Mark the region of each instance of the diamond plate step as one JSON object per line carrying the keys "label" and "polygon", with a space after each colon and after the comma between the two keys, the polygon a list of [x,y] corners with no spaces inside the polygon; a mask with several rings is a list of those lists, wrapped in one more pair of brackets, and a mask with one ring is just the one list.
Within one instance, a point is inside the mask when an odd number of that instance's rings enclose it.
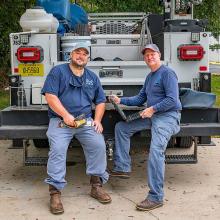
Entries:
{"label": "diamond plate step", "polygon": [[197,163],[197,159],[194,154],[189,154],[187,155],[166,155],[165,159],[165,163],[168,164],[193,164]]}
{"label": "diamond plate step", "polygon": [[47,164],[47,162],[48,158],[46,157],[27,157],[24,162],[25,166],[44,166],[42,165],[46,166]]}
{"label": "diamond plate step", "polygon": [[[25,166],[46,166],[47,164],[48,158],[46,157],[26,157],[24,163]],[[77,162],[72,161],[68,161],[66,162],[67,166],[73,166],[77,164]]]}

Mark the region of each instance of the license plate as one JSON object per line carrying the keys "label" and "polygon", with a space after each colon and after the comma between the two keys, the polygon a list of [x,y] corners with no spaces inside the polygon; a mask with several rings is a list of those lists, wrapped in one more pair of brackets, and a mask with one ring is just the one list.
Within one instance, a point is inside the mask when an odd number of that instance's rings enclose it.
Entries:
{"label": "license plate", "polygon": [[44,74],[44,65],[42,64],[20,64],[18,65],[19,73],[22,76],[43,76]]}
{"label": "license plate", "polygon": [[111,69],[113,70],[109,69],[107,70],[101,69],[99,72],[99,76],[102,78],[107,77],[111,77],[122,78],[123,76],[123,70],[119,69]]}

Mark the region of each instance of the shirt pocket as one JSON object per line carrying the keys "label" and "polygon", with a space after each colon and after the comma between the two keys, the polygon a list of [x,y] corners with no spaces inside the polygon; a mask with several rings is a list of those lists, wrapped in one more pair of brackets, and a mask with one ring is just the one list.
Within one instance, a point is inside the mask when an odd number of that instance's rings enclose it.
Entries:
{"label": "shirt pocket", "polygon": [[153,91],[156,95],[158,93],[159,94],[163,94],[163,87],[161,83],[161,81],[157,81],[153,83],[152,88],[152,93]]}
{"label": "shirt pocket", "polygon": [[93,101],[95,97],[95,89],[94,85],[85,85],[85,87],[83,88],[85,95],[91,100],[89,101]]}

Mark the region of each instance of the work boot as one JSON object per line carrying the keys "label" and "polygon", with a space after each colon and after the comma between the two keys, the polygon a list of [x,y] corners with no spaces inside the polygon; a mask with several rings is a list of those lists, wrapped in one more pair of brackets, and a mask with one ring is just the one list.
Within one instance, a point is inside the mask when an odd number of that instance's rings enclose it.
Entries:
{"label": "work boot", "polygon": [[110,203],[111,201],[111,197],[104,191],[102,187],[102,183],[100,177],[96,176],[91,176],[90,183],[92,187],[91,188],[91,194],[90,192],[91,197],[95,198],[96,199],[101,203],[105,204],[106,203]]}
{"label": "work boot", "polygon": [[49,185],[50,199],[50,210],[52,214],[62,214],[64,211],[63,206],[61,200],[61,192],[54,187],[55,186]]}
{"label": "work boot", "polygon": [[146,199],[144,200],[138,204],[136,205],[136,209],[140,211],[149,211],[156,208],[163,206],[163,203],[161,202],[157,202],[151,201],[148,199]]}
{"label": "work boot", "polygon": [[123,179],[129,179],[130,177],[130,172],[117,171],[111,170],[109,172],[110,177],[117,177]]}

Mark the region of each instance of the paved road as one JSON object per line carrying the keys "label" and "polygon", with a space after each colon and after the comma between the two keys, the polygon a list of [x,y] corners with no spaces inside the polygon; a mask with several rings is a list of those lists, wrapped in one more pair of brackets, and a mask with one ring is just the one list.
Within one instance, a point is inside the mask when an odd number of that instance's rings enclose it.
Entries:
{"label": "paved road", "polygon": [[[11,145],[11,141],[0,141],[0,147],[1,151],[0,158],[0,205],[1,209],[0,216],[0,220],[48,220],[52,219],[63,220],[91,220],[96,219],[105,220],[126,220],[135,219],[140,220],[144,219],[153,220],[220,220],[220,139],[212,139],[218,146],[200,146],[198,152],[199,163],[192,165],[166,165],[165,198],[165,203],[163,207],[149,212],[140,212],[135,210],[135,203],[143,199],[147,191],[145,167],[146,163],[145,157],[146,151],[143,149],[137,152],[133,151],[132,155],[133,161],[133,170],[132,177],[128,180],[112,179],[105,185],[105,189],[109,192],[113,200],[110,205],[103,205],[89,197],[89,179],[85,174],[85,165],[81,150],[73,149],[74,160],[78,162],[75,166],[68,167],[67,172],[67,179],[69,183],[62,193],[65,210],[64,214],[60,216],[54,216],[49,212],[48,205],[48,194],[47,187],[43,182],[46,171],[46,167],[24,167],[22,164],[22,151],[18,149],[8,149]],[[36,149],[33,153],[39,153]]]}
{"label": "paved road", "polygon": [[210,64],[210,72],[213,73],[220,73],[220,64]]}

